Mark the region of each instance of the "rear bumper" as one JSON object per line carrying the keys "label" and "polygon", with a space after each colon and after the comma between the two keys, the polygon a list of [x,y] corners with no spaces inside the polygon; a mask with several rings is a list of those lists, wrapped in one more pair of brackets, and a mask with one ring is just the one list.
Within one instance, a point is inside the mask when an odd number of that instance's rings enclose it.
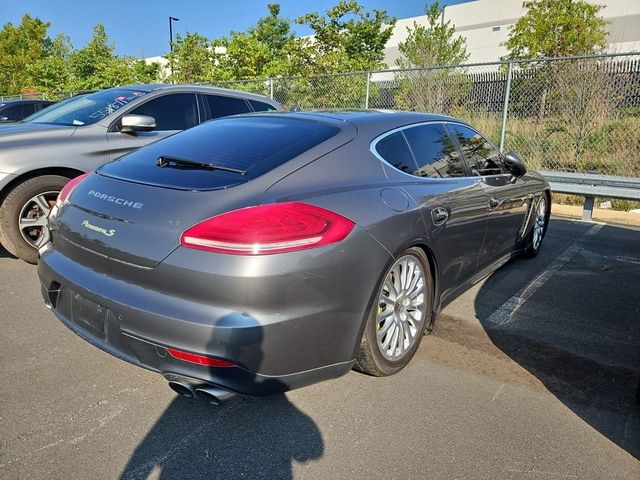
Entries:
{"label": "rear bumper", "polygon": [[[288,254],[285,268],[277,258],[229,256],[178,249],[155,269],[139,269],[136,283],[131,282],[131,266],[122,266],[125,279],[112,272],[108,274],[49,245],[42,250],[38,269],[44,301],[67,327],[97,347],[128,362],[163,374],[187,377],[194,383],[214,384],[242,394],[263,395],[284,391],[340,376],[349,371],[353,363],[380,274],[391,260],[389,254],[364,231],[356,231],[348,245],[332,246]],[[185,265],[185,255],[204,258],[221,257],[205,266],[217,265],[217,273],[201,277],[185,275],[179,288],[170,288],[184,271],[176,265]],[[216,357],[235,363],[235,367],[208,367],[178,360],[167,354],[167,347]],[[103,309],[99,326],[82,318],[83,313],[76,303],[77,298],[84,298]],[[186,281],[194,282],[192,296],[187,294]],[[203,295],[209,289],[210,303]],[[243,295],[246,300],[244,305],[238,304]],[[204,286],[207,277],[213,283]]]}

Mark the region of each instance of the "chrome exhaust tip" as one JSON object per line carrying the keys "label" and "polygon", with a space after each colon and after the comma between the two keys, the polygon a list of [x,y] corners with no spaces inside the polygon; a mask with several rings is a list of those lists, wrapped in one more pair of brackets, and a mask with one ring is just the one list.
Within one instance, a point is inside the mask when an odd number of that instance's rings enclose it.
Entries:
{"label": "chrome exhaust tip", "polygon": [[188,384],[176,381],[169,381],[168,384],[171,389],[179,395],[185,398],[195,398],[195,393],[192,387]]}
{"label": "chrome exhaust tip", "polygon": [[195,393],[199,399],[203,400],[210,404],[214,405],[219,406],[223,405],[227,403],[237,396],[235,393],[218,387],[205,385],[205,386],[198,387],[195,391]]}

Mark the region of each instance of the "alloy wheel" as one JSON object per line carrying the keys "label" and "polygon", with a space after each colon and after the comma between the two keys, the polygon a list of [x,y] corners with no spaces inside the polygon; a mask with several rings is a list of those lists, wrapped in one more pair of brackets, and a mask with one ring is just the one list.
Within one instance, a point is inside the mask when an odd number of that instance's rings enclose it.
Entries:
{"label": "alloy wheel", "polygon": [[539,248],[543,238],[546,220],[546,200],[543,195],[538,204],[533,231],[532,246],[535,251]]}
{"label": "alloy wheel", "polygon": [[36,195],[26,202],[19,213],[18,222],[18,227],[21,234],[25,241],[35,248],[38,249],[49,241],[49,232],[47,226],[47,220],[52,208],[55,204],[59,191],[47,191]]}
{"label": "alloy wheel", "polygon": [[376,317],[376,334],[378,347],[383,356],[390,361],[399,361],[408,353],[419,338],[425,318],[426,307],[425,274],[421,262],[414,255],[406,255],[396,261],[389,271],[384,281],[378,300],[378,309]]}

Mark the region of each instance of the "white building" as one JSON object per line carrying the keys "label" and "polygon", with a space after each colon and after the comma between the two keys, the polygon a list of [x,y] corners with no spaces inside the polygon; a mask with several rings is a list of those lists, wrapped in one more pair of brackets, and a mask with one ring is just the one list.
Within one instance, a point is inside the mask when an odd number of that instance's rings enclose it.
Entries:
{"label": "white building", "polygon": [[[467,50],[470,54],[467,63],[493,62],[507,54],[507,49],[502,44],[507,41],[510,29],[526,11],[522,6],[523,0],[474,0],[464,3],[444,7],[444,21],[451,21],[458,35],[466,37]],[[640,50],[640,0],[591,0],[596,4],[605,5],[600,13],[609,23],[609,51],[613,53],[634,52]],[[398,44],[407,38],[407,27],[413,27],[414,22],[420,25],[426,25],[426,15],[422,15],[398,20],[385,51],[385,63],[392,68],[399,55]]]}

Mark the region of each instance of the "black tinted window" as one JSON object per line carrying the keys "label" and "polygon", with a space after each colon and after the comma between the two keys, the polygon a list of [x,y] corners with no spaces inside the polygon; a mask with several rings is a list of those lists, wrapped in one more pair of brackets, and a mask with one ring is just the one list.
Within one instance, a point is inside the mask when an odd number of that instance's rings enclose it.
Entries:
{"label": "black tinted window", "polygon": [[418,176],[439,178],[440,177],[457,177],[464,176],[464,168],[459,153],[445,127],[441,124],[429,124],[405,129],[403,132],[411,148],[418,167],[414,174]]}
{"label": "black tinted window", "polygon": [[184,130],[192,127],[198,124],[198,111],[195,94],[181,93],[179,94],[171,94],[156,98],[151,100],[130,112],[132,114],[152,116],[156,121],[156,130]]}
{"label": "black tinted window", "polygon": [[504,173],[502,160],[499,151],[489,142],[477,132],[470,128],[459,125],[451,125],[453,131],[461,147],[463,153],[468,162],[472,172],[475,175],[494,175]]}
{"label": "black tinted window", "polygon": [[[250,117],[243,117],[220,119],[177,134],[136,151],[98,169],[100,174],[148,184],[162,185],[182,189],[206,189],[217,188],[221,185],[244,182],[260,175],[292,159],[327,140],[339,132],[338,128],[318,122],[297,119],[260,116]],[[184,165],[174,168],[157,166],[158,157],[174,158],[244,171],[246,175],[213,168],[190,168]]]}
{"label": "black tinted window", "polygon": [[416,165],[410,149],[402,133],[403,132],[396,132],[385,137],[378,142],[376,146],[376,151],[383,159],[396,168],[406,173],[413,174],[416,169]]}
{"label": "black tinted window", "polygon": [[7,117],[7,119],[13,121],[20,120],[24,118],[23,113],[23,105],[16,105],[5,109],[0,112],[0,117]]}
{"label": "black tinted window", "polygon": [[48,106],[54,104],[52,103],[42,102],[44,103],[39,103],[35,105],[34,104],[35,110],[35,111],[39,111]]}
{"label": "black tinted window", "polygon": [[217,118],[237,114],[248,113],[250,110],[244,99],[230,97],[211,95],[206,95],[205,97],[210,110],[210,118]]}
{"label": "black tinted window", "polygon": [[23,105],[22,106],[21,119],[25,118],[35,113],[35,105],[33,104],[25,104]]}
{"label": "black tinted window", "polygon": [[277,109],[273,106],[269,104],[262,102],[252,100],[248,100],[251,105],[254,111],[273,111]]}

